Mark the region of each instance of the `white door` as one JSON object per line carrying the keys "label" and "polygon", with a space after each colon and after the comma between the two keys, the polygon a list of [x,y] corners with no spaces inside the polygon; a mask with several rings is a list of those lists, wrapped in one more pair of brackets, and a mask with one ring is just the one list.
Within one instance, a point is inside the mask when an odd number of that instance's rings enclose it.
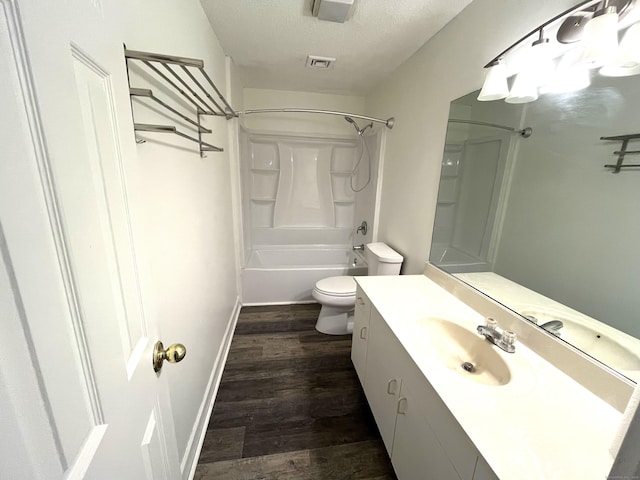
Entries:
{"label": "white door", "polygon": [[[0,0],[0,329],[2,344],[0,355],[0,479],[179,479],[179,468],[166,382],[152,368],[152,349],[159,336],[152,318],[143,311],[122,166],[133,159],[133,134],[119,127],[127,124],[126,74],[118,32],[110,31],[108,3],[95,0],[35,1]],[[184,368],[182,363],[168,368]]]}

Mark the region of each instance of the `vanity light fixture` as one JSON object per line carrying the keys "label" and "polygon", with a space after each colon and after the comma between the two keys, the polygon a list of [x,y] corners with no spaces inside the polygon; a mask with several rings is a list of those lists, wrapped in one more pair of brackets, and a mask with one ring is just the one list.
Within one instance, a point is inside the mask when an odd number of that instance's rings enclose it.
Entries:
{"label": "vanity light fixture", "polygon": [[609,5],[609,0],[605,0],[603,6],[595,12],[593,18],[585,24],[582,41],[583,45],[583,51],[581,61],[586,64],[591,68],[601,67],[613,53],[617,51],[618,45],[618,11],[616,5]]}
{"label": "vanity light fixture", "polygon": [[[622,76],[640,74],[640,21],[630,27],[619,48],[618,39],[619,21],[631,11],[640,8],[633,0],[590,0],[584,1],[543,23],[503,51],[484,67],[488,70],[478,100],[483,101],[502,99],[509,103],[523,103],[536,100],[539,94],[550,92],[566,92],[584,88],[590,84],[589,68],[602,67],[599,74],[611,76]],[[505,95],[506,73],[505,59],[525,42],[530,40],[535,34],[537,38],[526,52],[519,48],[515,55],[527,55],[523,70],[517,72],[510,92]],[[551,44],[543,32],[556,29],[558,43]],[[557,60],[558,70],[554,68],[555,58],[564,51],[564,55]],[[579,43],[578,48],[570,48],[569,44]]]}

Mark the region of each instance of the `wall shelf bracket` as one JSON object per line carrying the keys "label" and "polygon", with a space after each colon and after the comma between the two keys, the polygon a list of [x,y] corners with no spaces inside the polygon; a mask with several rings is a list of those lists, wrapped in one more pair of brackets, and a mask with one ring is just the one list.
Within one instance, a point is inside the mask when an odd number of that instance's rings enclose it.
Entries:
{"label": "wall shelf bracket", "polygon": [[[222,152],[223,149],[204,141],[201,135],[213,133],[211,129],[206,128],[202,125],[201,116],[206,115],[224,117],[228,119],[239,117],[204,69],[204,61],[197,59],[130,50],[125,48],[124,53],[128,72],[130,97],[132,101],[133,112],[133,98],[146,99],[160,106],[162,110],[170,113],[188,124],[186,128],[195,130],[197,137],[190,135],[179,130],[173,125],[160,125],[134,122],[134,130],[138,132],[159,133],[169,133],[174,134],[198,144],[201,157],[205,157],[205,152]],[[129,73],[130,61],[135,61],[146,67],[154,79],[159,80],[163,87],[167,87],[190,105],[190,112],[184,109],[180,112],[177,102],[166,101],[160,98],[149,88],[136,88],[131,86]],[[144,143],[144,140],[136,140],[137,143]]]}
{"label": "wall shelf bracket", "polygon": [[640,150],[626,150],[630,141],[640,139],[640,134],[628,134],[626,135],[600,137],[600,140],[611,141],[621,141],[622,143],[620,150],[614,151],[613,154],[618,156],[616,164],[605,164],[605,168],[612,168],[614,173],[619,173],[622,169],[629,168],[640,168],[640,164],[624,164],[625,155],[636,155],[640,154]]}

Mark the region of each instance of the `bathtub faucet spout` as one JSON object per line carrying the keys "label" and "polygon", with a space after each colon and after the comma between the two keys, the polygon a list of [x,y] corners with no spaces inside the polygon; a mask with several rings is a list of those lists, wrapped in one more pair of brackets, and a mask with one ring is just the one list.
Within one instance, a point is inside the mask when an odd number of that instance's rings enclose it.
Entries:
{"label": "bathtub faucet spout", "polygon": [[364,244],[359,244],[361,245],[355,245],[351,248],[355,251],[364,251]]}

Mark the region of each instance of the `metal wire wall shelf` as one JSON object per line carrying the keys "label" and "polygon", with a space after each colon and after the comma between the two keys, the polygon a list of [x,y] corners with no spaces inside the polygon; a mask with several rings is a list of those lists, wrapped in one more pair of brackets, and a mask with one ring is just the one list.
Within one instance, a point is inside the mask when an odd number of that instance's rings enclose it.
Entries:
{"label": "metal wire wall shelf", "polygon": [[603,165],[607,168],[612,168],[614,173],[619,173],[622,169],[629,168],[640,168],[640,164],[624,164],[625,155],[635,155],[640,154],[640,150],[627,150],[629,142],[633,140],[640,140],[640,134],[629,134],[625,135],[600,137],[600,140],[611,141],[621,141],[622,143],[620,150],[612,152],[619,157],[616,164],[609,164]]}
{"label": "metal wire wall shelf", "polygon": [[147,99],[188,123],[194,130],[196,134],[188,134],[181,131],[174,125],[166,125],[139,123],[134,120],[134,128],[135,132],[166,133],[174,134],[198,144],[200,154],[203,158],[206,152],[223,152],[222,148],[213,145],[203,140],[202,135],[212,133],[210,129],[205,128],[202,124],[201,116],[206,115],[224,117],[228,120],[238,116],[204,69],[204,64],[203,60],[130,50],[125,48],[125,57],[129,73],[129,61],[135,61],[145,66],[154,78],[160,79],[164,85],[169,87],[180,96],[184,98],[193,109],[193,114],[192,118],[179,110],[173,105],[155,95],[151,89],[143,88],[133,88],[129,82],[129,89],[131,98]]}

